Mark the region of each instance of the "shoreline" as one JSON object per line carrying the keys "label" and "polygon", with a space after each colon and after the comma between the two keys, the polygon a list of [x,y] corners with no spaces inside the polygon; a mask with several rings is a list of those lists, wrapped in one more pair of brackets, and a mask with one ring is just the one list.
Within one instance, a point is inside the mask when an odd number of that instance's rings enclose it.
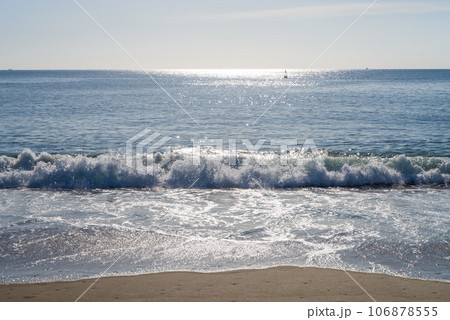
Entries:
{"label": "shoreline", "polygon": [[[450,301],[450,282],[416,279],[372,273],[367,273],[310,267],[279,266],[263,269],[244,269],[220,272],[203,273],[199,272],[166,272],[137,275],[104,277],[99,279],[78,301],[282,301],[298,301],[302,302],[321,301],[373,301],[370,296],[377,301]],[[71,281],[59,281],[53,282],[0,284],[0,301],[74,301],[95,282],[96,278]],[[364,289],[359,288],[358,282]]]}

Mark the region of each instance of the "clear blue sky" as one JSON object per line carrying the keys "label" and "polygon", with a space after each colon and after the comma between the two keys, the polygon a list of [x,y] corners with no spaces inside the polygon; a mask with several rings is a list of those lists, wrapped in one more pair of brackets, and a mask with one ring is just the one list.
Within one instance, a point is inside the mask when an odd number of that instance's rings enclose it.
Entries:
{"label": "clear blue sky", "polygon": [[[373,0],[334,1],[252,0],[231,1],[201,0],[173,0],[157,1],[133,0],[127,1],[105,0],[77,0],[146,68],[306,68],[329,44],[333,42]],[[136,65],[76,5],[72,0],[0,0],[0,69],[137,69]],[[323,68],[450,68],[450,1],[434,0],[426,1],[380,0],[314,67]]]}

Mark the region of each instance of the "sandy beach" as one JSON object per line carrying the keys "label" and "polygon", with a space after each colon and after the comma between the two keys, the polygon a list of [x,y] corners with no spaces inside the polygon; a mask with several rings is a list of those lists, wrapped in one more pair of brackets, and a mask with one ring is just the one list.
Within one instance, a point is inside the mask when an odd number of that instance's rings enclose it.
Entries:
{"label": "sandy beach", "polygon": [[[177,272],[169,272],[132,276],[105,277],[100,279],[79,301],[301,301],[373,301],[349,276],[353,277],[376,301],[450,301],[450,283],[444,282],[412,279],[376,274],[349,272],[327,269],[282,266],[259,270],[241,270],[213,273]],[[12,284],[0,285],[0,301],[75,301],[96,279],[85,279],[77,281],[25,284]]]}

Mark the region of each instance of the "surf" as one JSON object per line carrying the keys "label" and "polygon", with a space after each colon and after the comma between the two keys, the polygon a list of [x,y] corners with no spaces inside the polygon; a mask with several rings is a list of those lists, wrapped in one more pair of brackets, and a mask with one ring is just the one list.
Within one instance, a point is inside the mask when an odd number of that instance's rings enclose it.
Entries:
{"label": "surf", "polygon": [[450,159],[446,157],[411,157],[400,155],[391,157],[373,156],[340,155],[324,150],[318,155],[305,154],[298,150],[285,154],[274,152],[237,152],[235,165],[229,165],[231,155],[220,155],[214,150],[203,153],[196,160],[185,150],[173,150],[144,157],[144,165],[152,165],[151,172],[127,166],[125,154],[109,152],[97,156],[41,153],[37,154],[27,148],[16,157],[0,156],[0,188],[15,188],[82,189],[135,188],[150,188],[154,187],[177,188],[225,189],[230,188],[275,188],[331,187],[399,186],[410,185],[441,185],[448,186],[450,182]]}

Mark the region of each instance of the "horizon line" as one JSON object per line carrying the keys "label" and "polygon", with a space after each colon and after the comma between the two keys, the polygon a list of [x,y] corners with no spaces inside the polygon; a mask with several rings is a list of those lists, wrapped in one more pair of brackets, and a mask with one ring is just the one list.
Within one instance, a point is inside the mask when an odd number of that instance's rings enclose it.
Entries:
{"label": "horizon line", "polygon": [[[297,68],[281,67],[279,68],[146,68],[143,70],[149,71],[172,70],[170,71],[183,70],[295,70],[300,71],[304,70],[309,71],[323,71],[346,70],[450,70],[450,67],[404,67],[394,68],[382,67],[372,68],[368,67],[350,68],[314,68],[310,69],[306,68]],[[24,69],[16,69],[11,68],[7,69],[0,69],[0,71],[132,71],[145,72],[141,69],[123,68],[113,68],[109,69],[101,68],[56,68],[44,69],[40,68]]]}

